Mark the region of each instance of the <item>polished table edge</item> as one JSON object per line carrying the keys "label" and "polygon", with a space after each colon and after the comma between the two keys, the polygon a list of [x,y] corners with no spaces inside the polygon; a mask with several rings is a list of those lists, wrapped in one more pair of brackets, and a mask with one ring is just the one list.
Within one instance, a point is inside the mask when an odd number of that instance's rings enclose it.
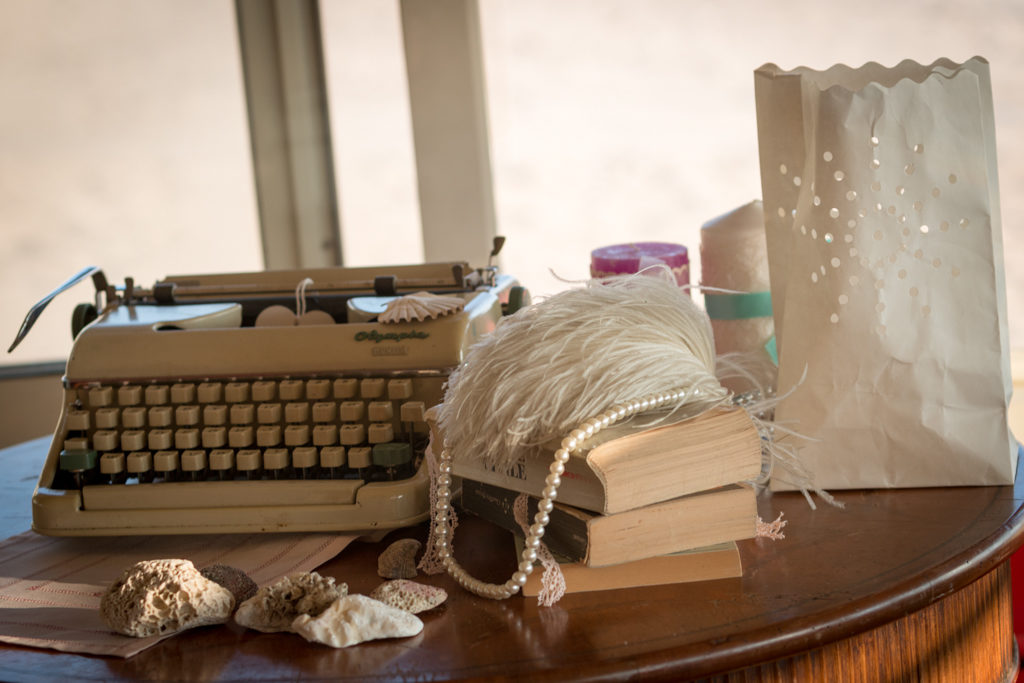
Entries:
{"label": "polished table edge", "polygon": [[1017,678],[1020,673],[1020,645],[1015,635],[1011,642],[1012,660],[1003,679],[1004,683],[1013,683]]}
{"label": "polished table edge", "polygon": [[[852,601],[839,608],[829,609],[786,622],[786,632],[776,632],[771,628],[746,632],[746,642],[718,644],[714,652],[701,655],[701,669],[709,671],[734,669],[760,662],[786,657],[806,650],[807,641],[815,641],[820,645],[842,639],[852,632],[862,632],[896,620],[909,613],[918,611],[960,590],[994,570],[1003,563],[1024,543],[1024,507],[1018,506],[1016,512],[999,528],[972,548],[970,553],[962,553],[949,558],[932,568],[894,585],[883,593]],[[689,672],[696,661],[681,661],[666,650],[665,663]],[[780,495],[799,496],[795,492]],[[1011,493],[1013,486],[1004,487]]]}
{"label": "polished table edge", "polygon": [[[742,640],[715,642],[712,651],[695,652],[696,647],[675,645],[671,636],[649,639],[651,649],[639,655],[625,655],[621,658],[600,662],[565,662],[579,665],[572,670],[575,675],[592,679],[607,679],[631,676],[671,677],[718,674],[763,662],[789,657],[899,619],[952,595],[1005,563],[1024,538],[1024,512],[1012,486],[991,487],[995,499],[1014,499],[1014,511],[993,531],[964,550],[909,578],[888,587],[884,592],[786,621],[784,630],[771,626],[744,632]],[[42,437],[4,450],[13,453],[32,453],[45,448],[50,437]],[[760,499],[762,514],[769,501],[787,504],[799,499],[799,494],[777,493]],[[533,619],[536,612],[519,597],[520,606],[513,608],[526,619]],[[487,668],[462,670],[463,675],[486,675]],[[740,546],[749,548],[753,541],[743,541]],[[844,494],[858,492],[838,492],[836,496],[842,500]]]}

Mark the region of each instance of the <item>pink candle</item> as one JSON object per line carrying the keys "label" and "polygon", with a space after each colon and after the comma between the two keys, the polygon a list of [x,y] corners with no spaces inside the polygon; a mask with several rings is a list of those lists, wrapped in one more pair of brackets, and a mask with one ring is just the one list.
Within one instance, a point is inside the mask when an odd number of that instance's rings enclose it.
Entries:
{"label": "pink candle", "polygon": [[591,277],[605,277],[636,273],[652,265],[664,264],[670,267],[676,278],[677,283],[681,286],[690,285],[688,252],[686,247],[678,244],[655,242],[636,242],[624,244],[614,245],[599,248],[591,251]]}

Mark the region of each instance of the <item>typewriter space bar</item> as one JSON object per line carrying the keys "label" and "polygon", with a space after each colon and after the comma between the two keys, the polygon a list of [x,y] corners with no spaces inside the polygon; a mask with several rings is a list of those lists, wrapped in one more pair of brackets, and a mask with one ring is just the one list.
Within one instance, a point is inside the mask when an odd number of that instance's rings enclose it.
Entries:
{"label": "typewriter space bar", "polygon": [[83,509],[90,510],[186,509],[195,508],[229,507],[329,505],[355,504],[357,491],[365,482],[357,479],[339,479],[335,480],[292,480],[165,482],[160,483],[86,486],[82,489]]}

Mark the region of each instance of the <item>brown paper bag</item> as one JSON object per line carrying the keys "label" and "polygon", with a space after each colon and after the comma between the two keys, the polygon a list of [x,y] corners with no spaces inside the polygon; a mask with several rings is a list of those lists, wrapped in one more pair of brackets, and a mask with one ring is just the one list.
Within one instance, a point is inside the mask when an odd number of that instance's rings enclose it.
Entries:
{"label": "brown paper bag", "polygon": [[[779,394],[784,396],[775,419],[808,438],[798,454],[817,486],[827,489],[1009,484],[1015,479],[1016,443],[1007,425],[1011,385],[992,97],[987,61],[976,57],[961,65],[943,59],[927,67],[908,60],[891,69],[872,63],[856,70],[839,64],[823,73],[802,68],[786,72],[769,63],[755,72],[758,131],[771,286],[779,355]],[[793,483],[773,477],[773,489],[793,488]]]}

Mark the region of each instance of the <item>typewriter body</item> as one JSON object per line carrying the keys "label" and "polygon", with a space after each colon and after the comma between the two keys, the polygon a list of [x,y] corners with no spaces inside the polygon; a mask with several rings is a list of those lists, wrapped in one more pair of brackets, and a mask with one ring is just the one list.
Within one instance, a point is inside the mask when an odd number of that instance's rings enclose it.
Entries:
{"label": "typewriter body", "polygon": [[[494,328],[501,316],[524,302],[525,290],[494,268],[470,269],[465,262],[391,267],[341,268],[169,277],[144,290],[128,280],[123,288],[109,287],[93,273],[98,301],[76,308],[77,335],[67,364],[61,415],[33,499],[33,528],[40,533],[60,536],[248,532],[341,531],[367,536],[423,521],[429,515],[429,486],[423,456],[428,434],[423,411],[442,400],[445,380],[471,344]],[[430,319],[381,323],[376,316],[397,299],[424,292],[464,300],[461,310]],[[267,325],[260,316],[273,307],[284,316]]]}

